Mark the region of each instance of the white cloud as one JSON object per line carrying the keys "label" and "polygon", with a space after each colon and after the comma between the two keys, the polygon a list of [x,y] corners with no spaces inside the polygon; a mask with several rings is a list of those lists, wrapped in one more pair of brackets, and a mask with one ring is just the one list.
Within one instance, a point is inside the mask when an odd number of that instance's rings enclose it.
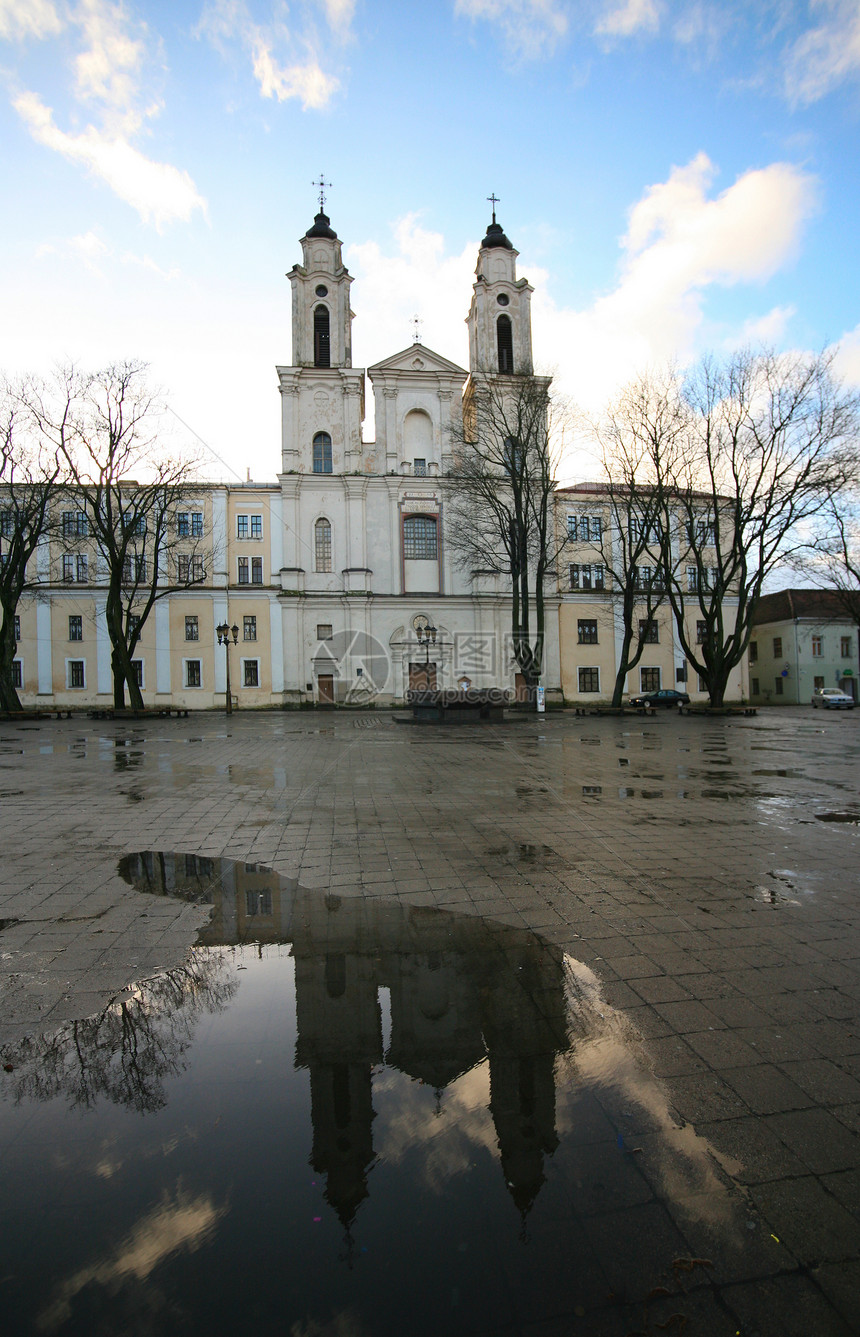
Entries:
{"label": "white cloud", "polygon": [[337,35],[343,38],[348,38],[355,9],[355,0],[318,0],[324,10],[330,29]]}
{"label": "white cloud", "polygon": [[0,0],[0,39],[22,40],[26,38],[42,39],[57,35],[63,30],[64,24],[56,5],[50,0]]}
{"label": "white cloud", "polygon": [[655,32],[659,26],[660,16],[656,0],[623,0],[622,5],[614,4],[597,23],[595,30],[596,35],[615,37],[628,37],[639,31]]}
{"label": "white cloud", "polygon": [[[254,76],[259,85],[261,96],[283,102],[298,98],[304,110],[320,110],[326,107],[340,87],[340,79],[323,71],[318,54],[319,43],[312,23],[306,23],[298,36],[287,28],[281,16],[274,16],[268,24],[260,25],[254,21],[245,0],[212,0],[204,9],[196,33],[206,37],[224,54],[233,41],[250,54]],[[343,40],[348,36],[355,0],[318,0],[333,31]]]}
{"label": "white cloud", "polygon": [[[78,35],[80,48],[73,59],[75,98],[79,104],[93,104],[93,122],[71,134],[55,124],[53,111],[34,90],[19,93],[11,103],[37,142],[85,168],[106,183],[116,194],[159,230],[174,220],[188,220],[196,209],[207,209],[189,174],[171,165],[152,160],[130,142],[145,120],[156,114],[160,105],[150,97],[142,102],[141,75],[147,56],[146,27],[135,24],[124,7],[105,0],[82,0],[62,13]],[[14,8],[5,0],[0,0],[0,35],[14,13],[20,31],[41,39],[58,34],[65,27],[58,10],[44,0],[19,0]]]}
{"label": "white cloud", "polygon": [[303,64],[295,64],[288,67],[279,66],[273,58],[271,48],[261,34],[254,41],[253,60],[253,72],[260,86],[261,95],[266,98],[276,98],[280,103],[297,97],[305,110],[312,109],[318,110],[325,107],[339,87],[339,81],[334,77],[325,74],[315,59],[310,59]]}
{"label": "white cloud", "polygon": [[[685,167],[673,169],[666,181],[649,188],[630,212],[627,235],[622,239],[623,261],[617,286],[583,311],[560,310],[554,305],[545,287],[538,287],[534,299],[536,360],[556,363],[563,350],[564,362],[559,378],[563,388],[587,408],[597,408],[636,372],[671,359],[685,360],[696,353],[703,319],[704,296],[708,287],[764,282],[795,255],[804,223],[816,206],[816,181],[789,164],[779,163],[745,173],[717,198],[707,198],[715,169],[703,153]],[[776,339],[780,316],[770,316],[770,334]]]}
{"label": "white cloud", "polygon": [[129,19],[123,10],[98,0],[82,0],[73,16],[86,42],[86,47],[75,57],[76,92],[80,100],[98,100],[116,109],[129,112],[138,94],[138,78],[145,54],[145,43],[140,37],[132,37],[128,30]]}
{"label": "white cloud", "polygon": [[551,55],[567,32],[569,24],[565,6],[557,0],[455,0],[455,14],[473,20],[486,20],[498,25],[507,46],[517,57],[534,59]]}
{"label": "white cloud", "polygon": [[797,104],[809,104],[820,99],[848,78],[860,74],[860,4],[855,0],[812,0],[810,8],[823,12],[823,22],[803,35],[789,51],[785,79],[786,92],[791,102]]}
{"label": "white cloud", "polygon": [[860,388],[860,323],[855,328],[844,335],[837,346],[835,364],[837,372],[849,386]]}
{"label": "white cloud", "polygon": [[105,181],[116,194],[138,212],[141,218],[161,230],[166,224],[179,220],[188,221],[196,208],[206,211],[206,202],[199,194],[190,175],[171,165],[152,161],[122,137],[89,125],[82,133],[75,135],[61,131],[54,123],[52,111],[34,93],[26,92],[15,99],[13,105],[37,142],[84,166],[95,176]]}

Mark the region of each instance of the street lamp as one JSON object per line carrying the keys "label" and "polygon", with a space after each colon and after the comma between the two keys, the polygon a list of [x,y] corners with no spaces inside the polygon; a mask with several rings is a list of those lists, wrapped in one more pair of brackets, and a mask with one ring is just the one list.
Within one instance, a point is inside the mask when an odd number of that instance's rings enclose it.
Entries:
{"label": "street lamp", "polygon": [[419,644],[425,646],[425,673],[426,687],[429,691],[430,686],[429,677],[429,656],[431,644],[435,646],[437,634],[437,629],[432,625],[428,623],[417,625],[416,632]]}
{"label": "street lamp", "polygon": [[226,660],[226,714],[232,714],[232,700],[230,680],[230,663],[229,656],[230,634],[232,633],[232,643],[237,645],[239,628],[235,623],[231,628],[225,622],[216,626],[216,631],[219,645],[224,645]]}

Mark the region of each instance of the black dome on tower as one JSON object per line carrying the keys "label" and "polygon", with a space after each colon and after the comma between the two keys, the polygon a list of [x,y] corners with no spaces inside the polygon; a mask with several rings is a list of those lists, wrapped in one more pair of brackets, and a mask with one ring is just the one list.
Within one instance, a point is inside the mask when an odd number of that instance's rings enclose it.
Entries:
{"label": "black dome on tower", "polygon": [[337,234],[330,226],[330,221],[327,215],[321,210],[316,216],[312,226],[305,235],[309,238],[318,238],[337,239]]}
{"label": "black dome on tower", "polygon": [[495,222],[495,214],[492,222],[489,226],[486,235],[481,244],[481,249],[496,248],[501,248],[509,250],[513,250],[512,244],[505,234],[501,226]]}

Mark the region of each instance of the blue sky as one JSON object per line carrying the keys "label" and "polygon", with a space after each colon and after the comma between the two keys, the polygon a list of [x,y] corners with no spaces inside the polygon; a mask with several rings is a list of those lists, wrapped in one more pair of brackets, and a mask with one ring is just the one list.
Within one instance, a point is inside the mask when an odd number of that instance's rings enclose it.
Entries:
{"label": "blue sky", "polygon": [[[519,269],[532,283],[535,356],[563,390],[591,412],[641,367],[761,340],[780,348],[837,347],[841,374],[860,386],[860,283],[857,260],[860,97],[860,0],[737,3],[700,0],[437,0],[415,5],[384,0],[215,0],[205,3],[86,0],[0,0],[0,108],[6,189],[0,227],[4,308],[0,364],[6,371],[45,370],[60,359],[93,366],[128,356],[146,359],[176,414],[207,443],[212,476],[273,479],[279,466],[279,405],[274,367],[291,359],[289,270],[317,206],[312,179],[325,174],[330,216],[353,276],[354,360],[365,367],[409,344],[417,312],[425,344],[463,365],[467,357],[465,324],[478,245],[496,192],[499,218],[520,253]],[[588,462],[571,457],[565,482],[588,473]]]}

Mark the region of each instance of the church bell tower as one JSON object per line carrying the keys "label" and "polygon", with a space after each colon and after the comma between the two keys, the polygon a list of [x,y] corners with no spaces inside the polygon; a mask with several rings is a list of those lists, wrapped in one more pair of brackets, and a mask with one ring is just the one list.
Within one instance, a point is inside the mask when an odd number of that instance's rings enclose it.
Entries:
{"label": "church bell tower", "polygon": [[471,306],[466,323],[469,331],[470,371],[474,375],[533,375],[530,310],[530,299],[533,289],[525,278],[517,279],[516,268],[517,252],[496,220],[495,204],[499,201],[492,195],[492,221],[480,246]]}

